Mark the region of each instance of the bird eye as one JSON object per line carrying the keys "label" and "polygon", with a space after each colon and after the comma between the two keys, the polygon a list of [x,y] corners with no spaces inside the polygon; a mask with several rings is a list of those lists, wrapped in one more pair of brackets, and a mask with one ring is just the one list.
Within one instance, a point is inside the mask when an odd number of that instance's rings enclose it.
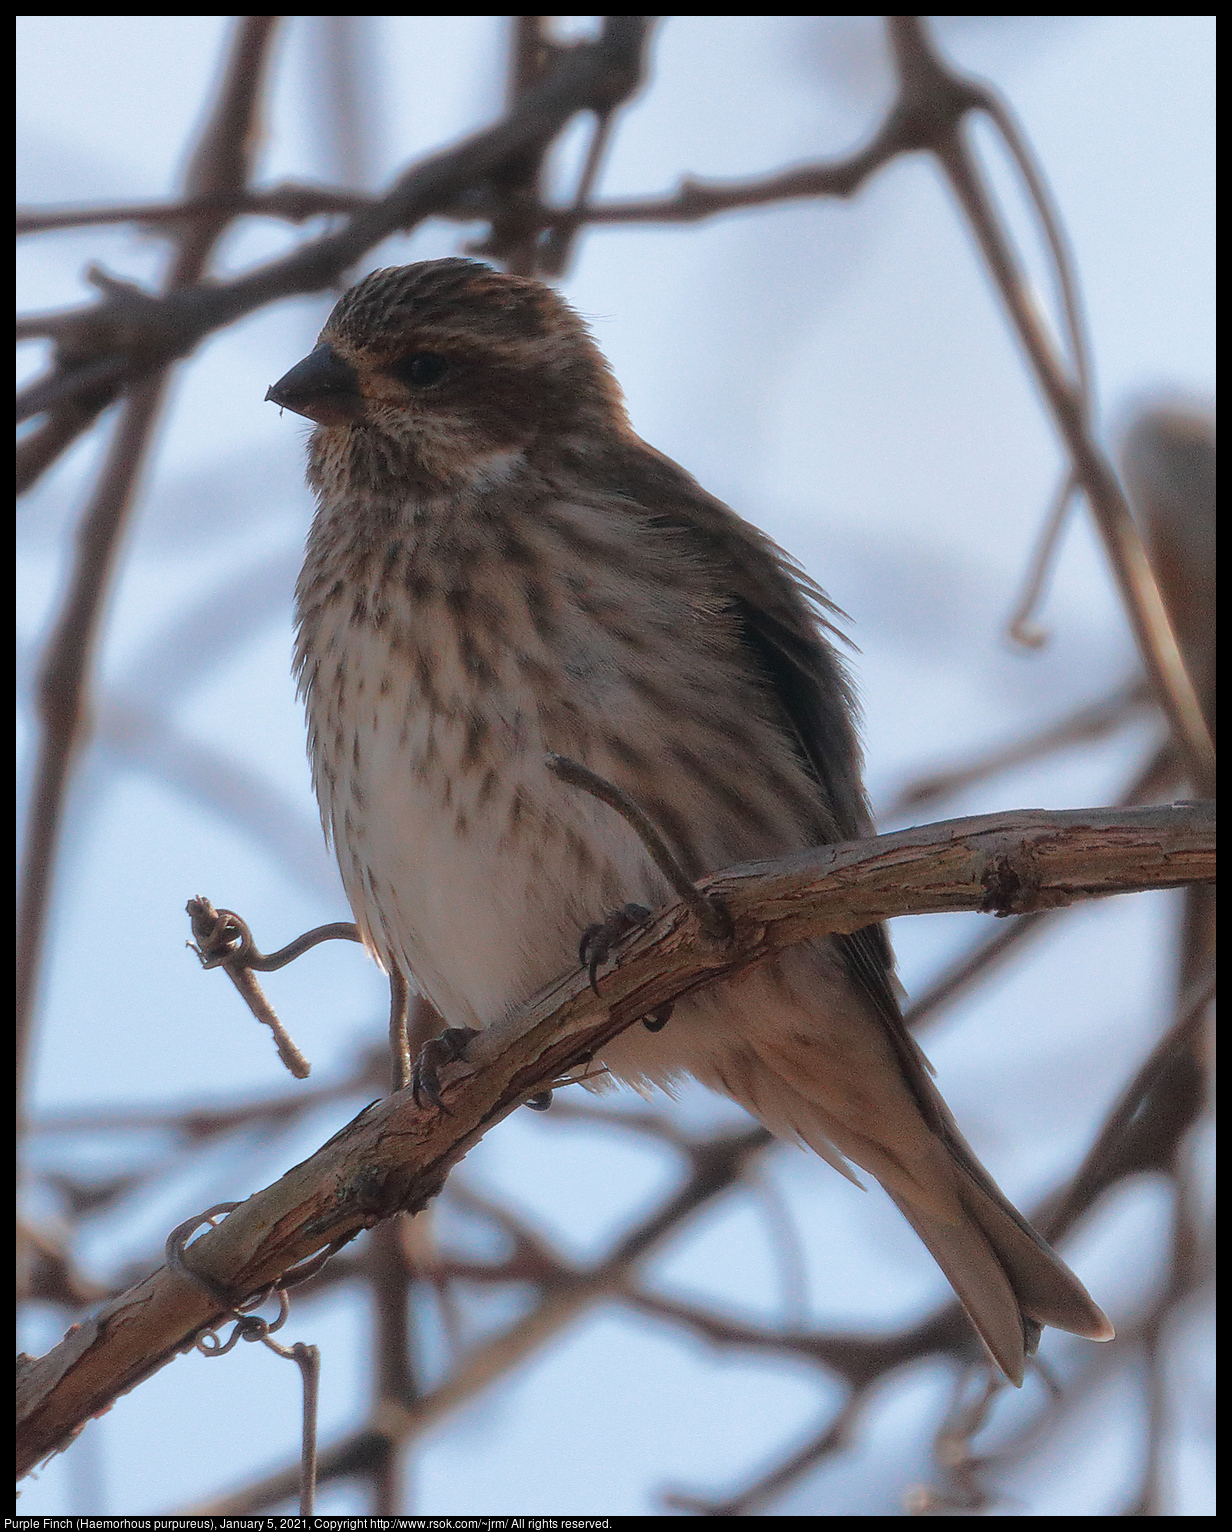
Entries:
{"label": "bird eye", "polygon": [[391,370],[398,379],[410,387],[421,388],[431,386],[440,380],[448,369],[449,363],[445,357],[432,352],[413,352],[399,360]]}

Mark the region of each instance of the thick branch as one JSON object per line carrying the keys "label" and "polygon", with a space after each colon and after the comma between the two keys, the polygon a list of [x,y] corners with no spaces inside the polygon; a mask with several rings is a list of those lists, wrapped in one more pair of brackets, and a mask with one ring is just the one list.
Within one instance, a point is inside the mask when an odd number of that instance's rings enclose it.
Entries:
{"label": "thick branch", "polygon": [[[192,1246],[193,1266],[236,1295],[252,1293],[298,1262],[400,1210],[419,1211],[439,1191],[448,1172],[487,1131],[550,1080],[594,1057],[610,1039],[650,1011],[707,982],[733,975],[802,940],[903,914],[966,910],[1006,913],[1048,908],[1102,895],[1214,881],[1214,805],[1182,804],[1137,810],[1029,811],[945,822],[731,869],[702,885],[722,897],[733,918],[734,936],[727,944],[708,938],[683,904],[672,905],[630,943],[597,998],[580,970],[551,985],[517,1015],[480,1035],[447,1085],[449,1115],[416,1106],[408,1089],[370,1107],[308,1160],[253,1197]],[[107,1306],[24,1372],[19,1389],[19,1473],[67,1443],[83,1423],[187,1347],[218,1315],[205,1291],[163,1268]]]}
{"label": "thick branch", "polygon": [[[455,1370],[419,1398],[399,1405],[388,1401],[365,1427],[332,1445],[321,1456],[320,1481],[354,1475],[359,1460],[417,1436],[531,1356],[596,1303],[623,1295],[639,1266],[694,1213],[737,1184],[750,1160],[772,1140],[761,1128],[743,1130],[691,1148],[692,1172],[678,1190],[619,1240],[613,1250],[586,1270],[556,1268],[541,1289],[541,1301],[528,1313],[475,1346],[461,1358]],[[294,1492],[295,1470],[283,1468],[236,1492],[193,1508],[193,1514],[238,1515],[265,1509]]]}

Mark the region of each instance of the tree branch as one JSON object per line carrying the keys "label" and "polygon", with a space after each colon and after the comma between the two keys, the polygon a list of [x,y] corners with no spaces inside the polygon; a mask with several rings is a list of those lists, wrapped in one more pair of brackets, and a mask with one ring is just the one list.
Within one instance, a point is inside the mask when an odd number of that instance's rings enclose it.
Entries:
{"label": "tree branch", "polygon": [[[16,1029],[17,1033],[16,1097],[18,1121],[23,1111],[24,1079],[50,894],[64,806],[72,765],[81,746],[86,722],[91,660],[123,532],[163,400],[167,376],[155,365],[125,403],[97,489],[78,532],[77,558],[40,678],[40,746],[29,810],[18,902]],[[236,27],[217,99],[188,166],[185,185],[191,194],[242,189],[256,132],[264,66],[271,42],[275,17],[244,17]],[[166,282],[169,297],[198,283],[227,221],[223,216],[187,227],[178,243]],[[80,409],[73,407],[73,427],[64,426],[61,445],[67,445],[82,424]],[[38,455],[44,466],[50,460],[40,448]],[[100,410],[108,400],[99,395]]]}
{"label": "tree branch", "polygon": [[[997,126],[1022,169],[1047,234],[1061,284],[1074,354],[1073,377],[1057,350],[1033,300],[1011,239],[993,203],[979,160],[963,138],[958,119],[942,124],[930,143],[961,206],[1024,349],[1070,459],[1073,477],[1089,503],[1144,664],[1178,744],[1186,754],[1194,787],[1202,794],[1214,793],[1215,755],[1213,743],[1138,529],[1113,468],[1091,433],[1085,354],[1076,296],[1064,243],[1038,176],[1007,110],[981,89],[975,102]],[[893,17],[889,28],[906,94],[912,80],[924,100],[943,97],[946,91],[976,91],[973,83],[956,74],[936,50],[921,17]]]}
{"label": "tree branch", "polygon": [[640,84],[646,17],[607,16],[599,39],[564,50],[541,83],[526,92],[505,118],[450,149],[411,166],[380,200],[358,208],[342,228],[228,283],[203,284],[155,298],[136,289],[112,293],[96,307],[51,317],[41,332],[26,326],[24,333],[56,333],[63,354],[56,370],[28,387],[18,400],[19,421],[90,391],[128,387],[169,362],[188,354],[205,336],[273,300],[324,289],[383,239],[453,205],[472,187],[481,187],[510,161],[550,141],[578,110],[607,110]]}
{"label": "tree branch", "polygon": [[[956,910],[1015,913],[1116,893],[1215,881],[1214,805],[1199,803],[1131,810],[1026,811],[945,822],[726,870],[700,885],[723,899],[734,921],[730,942],[708,937],[683,903],[665,908],[649,928],[631,937],[597,997],[579,970],[550,985],[516,1015],[487,1029],[445,1076],[450,1115],[416,1105],[408,1089],[368,1108],[310,1158],[249,1200],[192,1246],[193,1268],[238,1298],[257,1291],[293,1265],[401,1210],[417,1213],[438,1193],[449,1171],[487,1131],[554,1078],[591,1060],[613,1037],[651,1011],[706,983],[732,976],[801,941],[898,915]],[[109,1304],[22,1373],[18,1391],[19,1473],[66,1444],[87,1420],[159,1368],[219,1317],[204,1290],[163,1268]]]}

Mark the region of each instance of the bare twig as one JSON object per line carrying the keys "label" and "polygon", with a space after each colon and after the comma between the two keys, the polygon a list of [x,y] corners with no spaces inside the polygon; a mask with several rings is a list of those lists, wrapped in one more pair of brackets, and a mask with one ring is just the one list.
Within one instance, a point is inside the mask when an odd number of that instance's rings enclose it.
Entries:
{"label": "bare twig", "polygon": [[299,224],[317,216],[350,213],[371,205],[378,199],[362,191],[287,181],[264,190],[243,190],[193,197],[170,203],[164,201],[91,208],[34,208],[17,210],[17,236],[76,227],[129,223],[155,226],[165,224],[178,225],[187,221],[214,220],[221,214],[233,219],[243,216],[266,216]]}
{"label": "bare twig", "polygon": [[896,818],[927,806],[932,806],[990,778],[1061,750],[1103,738],[1138,714],[1151,697],[1143,682],[1130,682],[1097,702],[1084,704],[1062,718],[1007,744],[970,758],[959,766],[922,775],[905,785],[884,811],[885,817]]}
{"label": "bare twig", "polygon": [[253,974],[253,968],[278,968],[319,942],[334,937],[358,940],[358,933],[345,923],[337,923],[308,933],[272,958],[264,958],[254,947],[246,925],[233,911],[215,909],[208,899],[199,897],[189,900],[186,907],[196,941],[193,947],[205,968],[223,967],[257,1020],[271,1029],[281,1062],[296,1079],[307,1079],[311,1067],[276,1014]]}
{"label": "bare twig", "polygon": [[[533,217],[527,217],[527,210],[538,206],[548,142],[542,139],[520,155],[512,157],[488,181],[494,204],[488,236],[472,247],[473,253],[487,255],[499,261],[511,272],[529,276],[537,270],[537,242],[539,230]],[[509,18],[510,38],[506,108],[513,111],[521,98],[543,80],[561,51],[548,34],[548,17],[519,15]]]}
{"label": "bare twig", "polygon": [[604,110],[636,89],[640,81],[646,18],[607,16],[598,40],[566,49],[541,82],[523,94],[506,118],[453,148],[410,167],[380,200],[357,209],[342,228],[234,281],[190,288],[155,298],[113,294],[95,308],[57,317],[57,326],[63,336],[72,326],[74,343],[65,354],[65,368],[29,387],[19,401],[19,420],[52,407],[92,389],[131,387],[143,377],[192,351],[205,336],[274,300],[328,288],[339,276],[389,234],[414,228],[420,220],[454,206],[469,186],[484,184],[514,158],[546,143],[580,110]]}
{"label": "bare twig", "polygon": [[[1089,434],[1086,399],[1080,381],[1070,379],[1036,310],[1009,239],[993,207],[978,161],[954,126],[948,124],[932,144],[972,228],[1069,453],[1075,476],[1093,511],[1145,666],[1179,743],[1186,754],[1198,793],[1214,792],[1215,750],[1140,536],[1110,463]],[[961,80],[936,53],[920,18],[900,17],[891,20],[891,34],[903,78],[918,78],[924,91],[935,76],[937,90],[976,90],[969,82]],[[979,91],[978,105],[987,109],[992,95]]]}
{"label": "bare twig", "polygon": [[1058,1240],[1107,1185],[1131,1172],[1171,1169],[1185,1137],[1205,1104],[1205,1073],[1200,1058],[1205,1013],[1215,992],[1216,979],[1214,964],[1194,982],[1182,998],[1177,1019],[1147,1058],[1110,1112],[1099,1137],[1072,1180],[1063,1200],[1039,1223],[1048,1239]]}
{"label": "bare twig", "polygon": [[352,1098],[377,1086],[384,1077],[384,1048],[364,1054],[355,1069],[332,1084],[291,1091],[279,1091],[244,1104],[212,1107],[196,1106],[181,1109],[158,1107],[79,1109],[44,1113],[30,1119],[29,1132],[53,1135],[167,1130],[181,1135],[189,1143],[207,1143],[211,1138],[263,1122],[294,1121],[321,1105]]}
{"label": "bare twig", "polygon": [[[277,1287],[280,1307],[278,1319],[269,1323],[250,1312],[269,1296],[269,1289],[254,1298],[232,1303],[226,1315],[237,1323],[229,1341],[220,1343],[214,1330],[207,1331],[196,1340],[196,1348],[207,1356],[223,1356],[233,1348],[237,1340],[258,1341],[284,1359],[294,1361],[300,1370],[302,1387],[302,1415],[300,1481],[300,1515],[313,1515],[316,1489],[317,1433],[320,1366],[320,1352],[316,1346],[297,1343],[288,1348],[271,1338],[285,1323],[290,1311],[286,1288],[304,1278],[302,1274],[288,1273]],[[188,1263],[185,1246],[189,1237],[203,1221],[216,1228],[218,1215],[231,1211],[237,1204],[223,1203],[177,1226],[166,1242],[167,1265],[180,1276],[199,1285],[213,1302],[221,1299],[215,1281],[199,1273]]]}
{"label": "bare twig", "polygon": [[390,998],[389,1033],[393,1092],[400,1091],[411,1082],[412,1059],[409,1034],[408,987],[406,978],[395,966],[389,972]]}
{"label": "bare twig", "polygon": [[1047,640],[1047,632],[1033,621],[1041,601],[1046,583],[1053,566],[1069,511],[1077,496],[1078,488],[1072,472],[1067,472],[1059,485],[1048,513],[1020,595],[1007,624],[1008,633],[1013,640],[1024,647],[1033,649],[1042,647]]}
{"label": "bare twig", "polygon": [[161,403],[161,384],[156,380],[140,388],[129,401],[119,423],[98,488],[83,520],[73,575],[43,667],[39,691],[41,734],[28,814],[17,903],[16,992],[15,1020],[17,1120],[20,1124],[24,1108],[25,1078],[49,901],[70,770],[83,738],[87,679],[104,595],[110,581],[119,534],[131,505],[142,455]]}
{"label": "bare twig", "polygon": [[[589,1310],[595,1303],[622,1293],[630,1277],[669,1236],[676,1234],[692,1215],[740,1182],[746,1163],[771,1141],[763,1128],[731,1134],[698,1149],[690,1177],[657,1210],[622,1237],[611,1253],[586,1270],[561,1269],[562,1279],[554,1283],[530,1313],[462,1357],[453,1373],[403,1411],[386,1410],[381,1418],[323,1453],[318,1474],[322,1482],[367,1470],[374,1458],[387,1451],[390,1440],[407,1442],[483,1390]],[[295,1470],[287,1467],[238,1493],[197,1508],[202,1514],[234,1515],[274,1504],[294,1491]]]}
{"label": "bare twig", "polygon": [[[120,535],[135,493],[148,442],[160,412],[165,379],[157,372],[132,393],[117,428],[106,468],[79,532],[78,558],[47,655],[40,688],[42,735],[31,800],[18,901],[17,997],[17,1117],[22,1121],[24,1076],[50,890],[70,769],[84,737],[88,676],[104,599],[111,581]],[[239,23],[217,103],[191,161],[186,180],[190,194],[234,190],[245,182],[264,64],[275,18],[254,16]],[[182,239],[166,283],[170,290],[189,288],[199,280],[226,221],[191,224]]]}
{"label": "bare twig", "polygon": [[592,795],[618,812],[634,830],[654,862],[678,896],[695,914],[704,932],[716,940],[725,940],[730,934],[730,925],[722,906],[699,892],[657,829],[644,812],[616,785],[567,757],[550,753],[544,758],[548,769],[561,780]]}
{"label": "bare twig", "polygon": [[216,910],[208,899],[199,896],[190,900],[186,906],[205,967],[219,966],[225,959],[232,959],[237,966],[263,972],[278,971],[324,941],[341,940],[362,943],[358,927],[352,922],[332,922],[311,929],[272,954],[263,954],[256,946],[247,923],[232,910]]}
{"label": "bare twig", "polygon": [[[594,205],[588,200],[616,110],[640,79],[641,18],[611,18],[598,44],[565,49],[547,41],[545,18],[516,18],[517,34],[532,52],[511,73],[510,112],[495,128],[407,172],[382,196],[325,186],[246,186],[253,115],[232,86],[256,78],[272,18],[246,18],[238,32],[232,70],[178,201],[108,209],[42,209],[19,214],[18,233],[110,222],[139,222],[172,235],[178,251],[169,300],[93,272],[104,298],[92,309],[22,320],[18,336],[56,341],[56,369],[25,393],[25,411],[45,416],[19,445],[18,488],[32,484],[126,387],[131,390],[84,532],[76,579],[105,588],[119,526],[157,413],[157,394],[144,427],[134,413],[145,377],[156,391],[164,365],[240,314],[285,295],[327,287],[390,230],[435,215],[493,226],[487,249],[524,269],[556,274],[581,230],[609,224],[686,223],[791,199],[852,195],[880,166],[913,149],[934,151],[951,176],[1066,441],[1071,463],[1050,530],[1056,532],[1075,487],[1092,501],[1157,691],[1170,698],[1174,737],[1137,779],[1134,802],[1177,790],[1186,749],[1193,783],[1210,791],[1201,740],[1186,732],[1186,699],[1152,600],[1152,572],[1121,524],[1115,479],[1091,443],[1090,363],[1072,262],[1045,183],[1005,105],[985,85],[959,77],[933,53],[923,22],[895,17],[899,96],[868,144],[849,156],[737,182],[686,182],[675,196]],[[612,1296],[713,1341],[817,1361],[849,1380],[850,1394],[837,1415],[796,1452],[723,1503],[675,1496],[678,1506],[732,1514],[754,1512],[848,1441],[863,1404],[887,1372],[908,1358],[970,1346],[955,1306],[899,1336],[857,1338],[764,1331],[638,1291],[629,1259],[664,1242],[702,1201],[744,1178],[766,1135],[747,1135],[739,1154],[713,1159],[665,1116],[560,1106],[558,1115],[610,1119],[693,1155],[694,1178],[604,1260],[583,1272],[497,1203],[473,1206],[515,1242],[512,1258],[492,1265],[424,1254],[419,1268],[449,1309],[456,1281],[535,1283],[540,1299],[531,1314],[475,1347],[441,1385],[419,1399],[408,1354],[407,1295],[414,1273],[403,1250],[404,1218],[386,1218],[363,1260],[334,1263],[320,1283],[363,1279],[377,1296],[379,1372],[369,1424],[324,1454],[322,1476],[365,1475],[380,1513],[401,1511],[400,1448],[433,1421],[505,1374],[594,1302]],[[1164,1172],[1175,1190],[1167,1285],[1148,1313],[1058,1392],[1071,1410],[1120,1357],[1142,1357],[1153,1415],[1135,1514],[1159,1513],[1165,1322],[1202,1281],[1203,1264],[1182,1139],[1205,1098],[1201,1031],[1214,949],[1212,885],[1187,888],[1179,1018],[1119,1101],[1052,1220],[1063,1229],[1114,1181],[1140,1167]],[[1165,810],[1157,820],[1081,821],[1107,835],[1097,856],[1073,819],[1049,835],[963,845],[960,833],[924,872],[884,837],[885,870],[837,852],[824,869],[843,904],[852,874],[867,881],[833,929],[860,907],[898,913],[878,879],[905,878],[903,910],[971,907],[944,901],[974,868],[985,910],[1028,910],[982,941],[918,999],[907,1020],[917,1024],[1013,951],[1071,898],[1213,875],[1213,823],[1186,844],[1168,836],[1177,816]],[[248,1213],[203,1256],[223,1281],[305,1239],[310,1225],[335,1215],[312,1166],[364,1223],[431,1191],[431,1153],[443,1164],[466,1133],[497,1121],[508,1101],[478,1109],[465,1079],[450,1082],[453,1144],[432,1148],[419,1121],[362,1116],[302,1168],[303,1204],[254,1199],[279,1225],[265,1249]],[[170,1357],[187,1317],[167,1308],[167,1272],[107,1306],[76,1351],[68,1341],[25,1371],[26,1433],[65,1431]],[[606,1017],[563,982],[521,1022],[538,1034],[511,1089],[525,1093],[534,1070],[569,1059],[548,1037],[559,1020],[583,1057],[654,995],[709,982],[727,970],[695,951],[696,929],[678,908],[626,947],[605,993]],[[1213,567],[1205,526],[1168,522],[1174,485],[1143,467],[1135,439],[1125,469],[1166,609],[1208,725],[1214,728]],[[38,932],[72,750],[79,747],[95,594],[73,608],[85,625],[79,663],[46,670],[45,737],[29,843],[43,866],[23,880],[21,979],[35,974],[27,933]],[[1044,233],[1059,290],[1064,359],[1032,306],[1009,240],[958,127],[971,110],[991,119],[1017,164]],[[743,870],[708,881],[737,913],[731,972],[813,929],[812,891],[783,869],[761,869],[780,877],[749,898]],[[347,218],[324,238],[231,284],[201,285],[210,245],[236,217]],[[292,1123],[308,1104],[352,1093],[375,1072],[370,1063],[352,1080],[231,1110],[62,1116],[49,1126],[73,1130],[159,1123],[194,1143],[248,1123]],[[916,803],[1119,723],[1135,701],[1086,711],[1032,740],[929,784]],[[540,170],[555,132],[577,110],[595,114],[594,135],[569,207],[543,207]],[[986,1502],[970,1440],[984,1416],[973,1407],[947,1421],[938,1448],[952,1458],[951,1489],[919,1500],[917,1509],[971,1509]],[[36,1295],[77,1306],[102,1296],[60,1248],[36,1235]],[[326,935],[358,939],[353,926],[326,927],[265,958],[237,919],[222,946],[255,989],[252,971],[281,967]],[[252,1511],[292,1494],[300,1471],[290,1467],[212,1509]],[[409,1066],[405,987],[391,976],[390,1029],[396,1092]],[[55,1185],[73,1216],[110,1190],[64,1176]],[[1193,422],[1163,427],[1168,464],[1189,463]],[[716,907],[682,875],[673,885],[699,918]],[[408,1029],[420,1041],[441,1025],[419,998]],[[507,1032],[474,1050],[485,1074],[510,1040]],[[1041,589],[1051,552],[1038,555],[1031,583]],[[401,1182],[390,1163],[408,1152],[414,1167]],[[1213,471],[1213,442],[1196,445]]]}
{"label": "bare twig", "polygon": [[913,999],[904,1013],[905,1024],[912,1029],[922,1026],[928,1018],[943,1010],[978,980],[984,979],[1012,954],[1016,953],[1026,941],[1041,933],[1041,928],[1058,917],[1060,911],[1038,911],[1011,918],[1000,927],[984,933]]}

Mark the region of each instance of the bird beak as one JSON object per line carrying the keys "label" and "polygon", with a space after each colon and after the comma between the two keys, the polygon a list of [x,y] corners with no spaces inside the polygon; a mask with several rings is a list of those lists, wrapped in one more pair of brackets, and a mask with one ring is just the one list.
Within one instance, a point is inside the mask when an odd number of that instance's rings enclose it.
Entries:
{"label": "bird beak", "polygon": [[363,419],[363,399],[360,393],[356,371],[327,344],[322,344],[289,371],[267,391],[266,400],[291,410],[321,425],[338,425],[354,423]]}

